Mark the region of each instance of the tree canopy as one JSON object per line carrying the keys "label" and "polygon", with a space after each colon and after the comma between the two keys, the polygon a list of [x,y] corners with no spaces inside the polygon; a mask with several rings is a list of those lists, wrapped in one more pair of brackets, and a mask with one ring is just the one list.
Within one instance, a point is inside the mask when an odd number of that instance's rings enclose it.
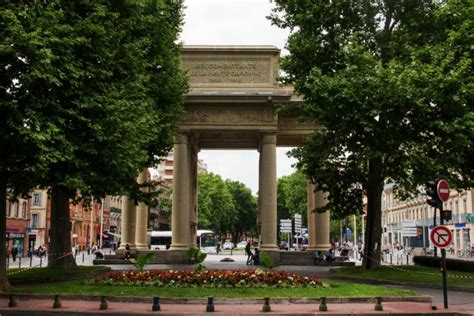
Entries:
{"label": "tree canopy", "polygon": [[[176,43],[182,20],[182,2],[173,0],[132,2],[125,1],[70,1],[53,0],[37,2],[5,2],[0,11],[1,36],[0,51],[2,65],[1,92],[2,153],[13,144],[28,144],[15,149],[13,157],[1,157],[0,166],[2,174],[9,172],[7,185],[17,191],[25,192],[35,185],[52,188],[51,265],[73,266],[72,256],[63,255],[70,252],[69,223],[69,198],[73,198],[78,190],[83,194],[102,197],[106,194],[129,194],[137,200],[143,199],[135,179],[140,170],[154,165],[170,148],[187,87],[185,77],[180,69],[179,47]],[[22,171],[32,171],[29,185],[15,185],[16,174],[10,172],[14,167]]]}
{"label": "tree canopy", "polygon": [[211,173],[200,173],[198,176],[198,224],[199,228],[207,228],[213,230],[224,239],[230,232],[235,240],[243,234],[255,234],[257,223],[257,209],[256,198],[251,194],[251,190],[241,183],[236,181],[224,180],[218,175]]}
{"label": "tree canopy", "polygon": [[277,185],[277,210],[279,219],[294,219],[294,214],[300,214],[302,217],[302,226],[307,227],[307,177],[302,171],[296,170],[293,174],[279,178]]}
{"label": "tree canopy", "polygon": [[385,180],[395,182],[399,193],[406,196],[417,190],[418,186],[436,175],[441,174],[456,188],[473,186],[473,78],[472,65],[473,3],[467,0],[433,1],[362,0],[310,1],[276,0],[276,7],[271,17],[273,23],[280,27],[290,28],[292,32],[287,45],[290,54],[283,59],[284,81],[294,85],[296,92],[304,96],[304,102],[300,107],[305,117],[320,126],[293,155],[299,159],[299,165],[320,188],[330,193],[328,207],[336,217],[362,212],[362,196],[366,194],[368,211],[364,266],[368,268],[379,265],[381,229],[381,194]]}

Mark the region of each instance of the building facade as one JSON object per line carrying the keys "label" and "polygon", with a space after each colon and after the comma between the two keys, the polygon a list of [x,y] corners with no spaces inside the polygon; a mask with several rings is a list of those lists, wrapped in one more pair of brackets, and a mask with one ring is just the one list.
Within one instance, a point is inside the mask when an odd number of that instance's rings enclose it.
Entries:
{"label": "building facade", "polygon": [[[383,249],[389,250],[401,246],[413,248],[419,253],[423,248],[427,249],[434,248],[429,239],[429,234],[433,228],[436,220],[438,226],[440,222],[439,210],[435,217],[435,209],[426,203],[426,198],[420,193],[416,198],[404,201],[402,201],[396,198],[393,190],[393,184],[389,184],[384,187],[382,198],[382,203]],[[473,212],[474,189],[458,192],[451,189],[449,200],[443,203],[444,210],[452,210],[452,219],[444,224],[452,231],[453,237],[452,248],[449,249],[452,254],[456,254],[460,256],[468,256],[474,249],[474,217]],[[416,231],[416,236],[406,237],[409,226],[414,226]]]}
{"label": "building facade", "polygon": [[18,256],[25,256],[30,246],[30,206],[30,200],[21,198],[16,200],[11,200],[7,199],[6,203],[7,219],[6,224],[7,250],[10,251],[15,246],[18,250]]}
{"label": "building facade", "polygon": [[30,218],[30,229],[28,245],[33,249],[36,249],[42,246],[49,244],[49,236],[50,214],[51,204],[46,190],[42,189],[35,189],[31,194]]}

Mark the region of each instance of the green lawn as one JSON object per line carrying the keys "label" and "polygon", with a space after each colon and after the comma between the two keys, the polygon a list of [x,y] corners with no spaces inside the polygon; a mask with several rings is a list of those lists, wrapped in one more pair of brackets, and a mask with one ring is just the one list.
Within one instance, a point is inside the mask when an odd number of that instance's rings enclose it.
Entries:
{"label": "green lawn", "polygon": [[[441,284],[442,275],[439,269],[419,266],[396,266],[392,268],[387,266],[382,266],[373,270],[363,269],[359,267],[347,267],[338,269],[335,273],[337,275],[344,275],[357,277],[400,282],[407,283],[428,283]],[[448,286],[451,285],[467,286],[474,287],[474,273],[454,271],[447,271],[448,278],[447,279]],[[464,276],[468,278],[460,278],[455,276]]]}
{"label": "green lawn", "polygon": [[219,298],[261,298],[265,296],[277,298],[318,297],[324,296],[329,297],[362,297],[385,296],[406,296],[417,295],[412,291],[378,286],[339,282],[334,282],[324,283],[324,286],[316,288],[270,289],[272,288],[261,289],[243,288],[239,289],[223,288],[162,288],[115,286],[89,285],[83,280],[82,280],[15,287],[9,292],[19,294],[43,294],[50,295],[54,294],[69,295],[92,295],[123,296],[132,296],[149,297],[156,296],[172,298],[204,298],[210,295]]}
{"label": "green lawn", "polygon": [[74,269],[61,269],[35,268],[17,269],[19,268],[7,269],[8,279],[13,282],[16,281],[22,281],[27,280],[33,282],[37,280],[46,280],[50,281],[59,280],[63,280],[67,277],[73,277],[86,274],[85,275],[99,271],[104,270],[104,267],[98,266],[79,266]]}

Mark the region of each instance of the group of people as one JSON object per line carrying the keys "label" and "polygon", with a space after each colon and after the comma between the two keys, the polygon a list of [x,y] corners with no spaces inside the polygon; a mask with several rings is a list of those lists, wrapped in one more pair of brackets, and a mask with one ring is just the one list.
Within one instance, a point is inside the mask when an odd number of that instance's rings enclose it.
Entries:
{"label": "group of people", "polygon": [[259,255],[260,257],[259,249],[257,248],[254,249],[254,253],[252,253],[251,248],[251,243],[249,240],[245,248],[245,252],[247,256],[247,260],[246,264],[249,265],[253,264],[255,265],[259,265]]}

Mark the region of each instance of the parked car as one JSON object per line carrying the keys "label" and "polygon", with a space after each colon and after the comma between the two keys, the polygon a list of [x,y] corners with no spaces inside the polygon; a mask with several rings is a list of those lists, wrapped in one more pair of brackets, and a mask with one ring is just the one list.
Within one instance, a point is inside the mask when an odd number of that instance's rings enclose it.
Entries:
{"label": "parked car", "polygon": [[234,248],[234,243],[229,241],[226,241],[223,246],[222,249],[225,250],[230,250]]}
{"label": "parked car", "polygon": [[239,242],[236,246],[236,248],[241,249],[245,248],[247,245],[247,241],[243,241]]}

